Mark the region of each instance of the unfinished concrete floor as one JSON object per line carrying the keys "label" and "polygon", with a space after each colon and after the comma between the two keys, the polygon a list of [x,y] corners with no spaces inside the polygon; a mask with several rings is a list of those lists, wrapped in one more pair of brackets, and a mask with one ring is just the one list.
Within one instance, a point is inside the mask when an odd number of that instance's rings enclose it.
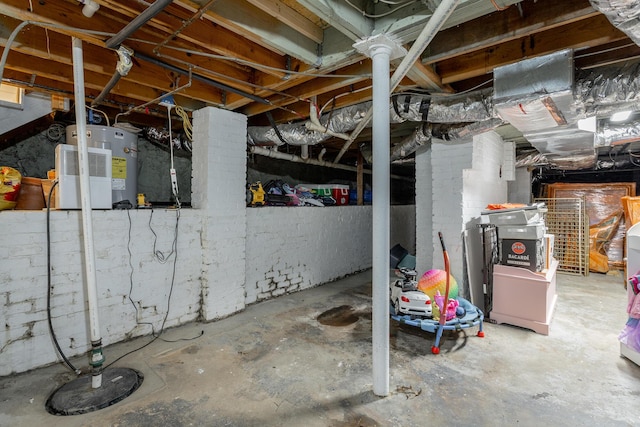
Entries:
{"label": "unfinished concrete floor", "polygon": [[[0,426],[315,426],[544,426],[640,426],[640,367],[620,356],[617,336],[626,321],[626,296],[621,277],[595,274],[585,277],[558,274],[558,301],[548,337],[518,327],[485,323],[486,338],[475,337],[476,328],[444,335],[440,355],[430,354],[435,335],[391,321],[390,348],[390,396],[381,399],[372,393],[370,272],[366,272],[320,287],[257,304],[229,318],[206,324],[191,324],[166,331],[163,337],[170,341],[205,334],[194,341],[165,342],[158,340],[114,365],[137,369],[144,374],[144,382],[135,393],[113,406],[87,414],[67,416],[49,415],[44,403],[51,392],[74,377],[61,364],[14,376],[0,378]],[[352,323],[341,326],[325,326],[316,319],[322,312],[345,305],[351,306]],[[148,336],[104,349],[107,362],[149,341]],[[79,358],[74,363],[86,367],[86,358]]]}

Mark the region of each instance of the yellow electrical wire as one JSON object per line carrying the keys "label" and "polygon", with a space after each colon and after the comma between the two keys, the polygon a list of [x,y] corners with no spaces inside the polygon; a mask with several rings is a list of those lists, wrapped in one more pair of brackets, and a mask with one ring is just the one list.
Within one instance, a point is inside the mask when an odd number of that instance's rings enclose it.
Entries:
{"label": "yellow electrical wire", "polygon": [[176,105],[175,110],[176,114],[180,116],[183,121],[183,129],[185,133],[186,137],[189,141],[192,141],[192,125],[189,117],[186,111],[180,106]]}

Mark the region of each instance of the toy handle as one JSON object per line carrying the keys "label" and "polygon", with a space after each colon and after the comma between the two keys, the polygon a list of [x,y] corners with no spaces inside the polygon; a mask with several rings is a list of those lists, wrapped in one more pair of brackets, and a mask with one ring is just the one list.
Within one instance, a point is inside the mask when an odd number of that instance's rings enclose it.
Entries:
{"label": "toy handle", "polygon": [[446,250],[444,241],[443,236],[441,232],[438,232],[438,234],[441,244],[443,252],[446,252]]}
{"label": "toy handle", "polygon": [[446,320],[446,308],[448,304],[450,287],[450,262],[448,254],[446,250],[442,233],[438,231],[438,235],[442,246],[446,278],[446,282],[443,307],[445,312],[440,314],[439,325],[443,326]]}

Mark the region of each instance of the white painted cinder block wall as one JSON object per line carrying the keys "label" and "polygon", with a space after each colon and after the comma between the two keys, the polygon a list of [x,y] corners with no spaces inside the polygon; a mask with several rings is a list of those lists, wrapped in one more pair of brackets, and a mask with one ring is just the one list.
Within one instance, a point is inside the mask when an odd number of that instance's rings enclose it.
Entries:
{"label": "white painted cinder block wall", "polygon": [[[503,140],[493,131],[473,137],[473,141],[452,145],[433,143],[429,149],[420,150],[416,157],[416,223],[418,227],[417,254],[425,260],[432,260],[429,265],[420,258],[418,262],[419,271],[425,271],[431,268],[444,269],[444,264],[438,232],[442,232],[450,259],[451,272],[459,282],[463,276],[463,232],[468,222],[479,216],[489,203],[501,203],[507,201],[507,183],[501,172],[505,166],[503,160]],[[421,235],[421,230],[425,230],[425,236]],[[427,228],[431,221],[431,230]],[[432,194],[431,200],[428,193]]]}
{"label": "white painted cinder block wall", "polygon": [[[171,255],[178,211],[172,210],[92,211],[94,230],[100,327],[104,346],[151,332],[151,323],[157,332],[166,317],[166,328],[200,319],[207,321],[228,316],[255,302],[284,293],[320,285],[346,275],[371,267],[371,206],[355,206],[316,208],[245,208],[246,142],[246,120],[243,116],[223,110],[207,108],[197,112],[194,119],[193,208],[179,210],[177,256]],[[5,226],[5,244],[0,247],[0,322],[0,376],[26,371],[58,361],[47,325],[46,211],[0,211],[0,218]],[[51,211],[52,312],[53,324],[62,349],[68,357],[85,354],[90,349],[84,271],[81,220],[80,211]],[[415,206],[392,206],[391,211],[391,239],[410,249],[415,247]],[[118,356],[105,349],[106,364]],[[176,264],[174,285],[169,306],[174,260]],[[85,368],[88,360],[80,358],[77,367]]]}
{"label": "white painted cinder block wall", "polygon": [[[248,304],[295,291],[305,289],[338,279],[354,272],[370,268],[372,264],[372,206],[338,206],[330,208],[294,207],[272,207],[247,209],[246,269],[246,303]],[[413,254],[415,246],[415,206],[392,206],[390,238],[392,244],[399,243]]]}
{"label": "white painted cinder block wall", "polygon": [[[167,297],[171,287],[174,255],[162,264],[154,252],[154,231],[157,236],[155,250],[169,258],[175,236],[176,212],[163,210],[134,210],[130,211],[92,211],[98,292],[100,328],[104,346],[130,337],[149,334],[152,326],[159,331],[167,311]],[[39,211],[2,211],[0,216],[6,226],[5,243],[0,248],[0,255],[3,261],[0,265],[0,320],[4,330],[0,336],[0,376],[24,371],[56,361],[57,357],[47,325],[47,258],[46,213]],[[89,339],[80,211],[52,211],[50,216],[52,284],[51,311],[52,323],[62,349],[69,358],[89,350]],[[197,319],[200,307],[200,272],[201,268],[200,223],[197,211],[182,210],[177,243],[177,265],[170,311],[164,327],[170,327]]]}

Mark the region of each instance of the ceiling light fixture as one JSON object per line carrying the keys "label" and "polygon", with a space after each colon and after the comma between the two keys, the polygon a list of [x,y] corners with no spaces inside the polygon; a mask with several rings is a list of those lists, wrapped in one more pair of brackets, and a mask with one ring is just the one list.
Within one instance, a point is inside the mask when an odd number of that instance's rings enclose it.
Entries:
{"label": "ceiling light fixture", "polygon": [[627,110],[623,111],[620,111],[615,113],[611,115],[610,120],[612,122],[617,122],[615,123],[624,122],[629,119],[633,111]]}

